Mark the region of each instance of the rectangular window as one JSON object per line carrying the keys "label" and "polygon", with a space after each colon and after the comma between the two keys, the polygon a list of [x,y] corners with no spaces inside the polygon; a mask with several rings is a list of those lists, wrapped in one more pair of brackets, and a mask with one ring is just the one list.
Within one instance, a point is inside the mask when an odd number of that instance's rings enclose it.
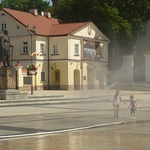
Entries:
{"label": "rectangular window", "polygon": [[6,30],[6,23],[5,23],[3,24],[2,25],[2,31]]}
{"label": "rectangular window", "polygon": [[44,54],[44,49],[45,45],[46,44],[42,43],[40,45],[40,54]]}
{"label": "rectangular window", "polygon": [[28,42],[23,42],[23,46],[22,53],[24,54],[28,54]]}
{"label": "rectangular window", "polygon": [[53,54],[58,54],[58,45],[57,44],[53,44],[52,51]]}
{"label": "rectangular window", "polygon": [[74,47],[74,55],[79,55],[79,44],[75,44]]}

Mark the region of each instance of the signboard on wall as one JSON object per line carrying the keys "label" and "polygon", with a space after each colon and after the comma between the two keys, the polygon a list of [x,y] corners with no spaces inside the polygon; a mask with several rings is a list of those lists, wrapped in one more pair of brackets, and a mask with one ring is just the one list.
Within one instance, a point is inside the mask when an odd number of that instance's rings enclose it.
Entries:
{"label": "signboard on wall", "polygon": [[99,44],[101,43],[98,42],[84,41],[83,52],[83,60],[94,61],[99,61],[100,57],[100,45]]}

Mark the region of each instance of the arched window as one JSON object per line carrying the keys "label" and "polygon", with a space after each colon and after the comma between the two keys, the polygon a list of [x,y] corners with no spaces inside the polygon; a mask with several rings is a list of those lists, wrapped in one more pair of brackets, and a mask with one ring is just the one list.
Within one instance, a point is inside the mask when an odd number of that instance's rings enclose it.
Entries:
{"label": "arched window", "polygon": [[45,72],[43,70],[41,73],[41,81],[45,81]]}
{"label": "arched window", "polygon": [[60,82],[60,74],[57,70],[55,73],[55,80],[56,82]]}

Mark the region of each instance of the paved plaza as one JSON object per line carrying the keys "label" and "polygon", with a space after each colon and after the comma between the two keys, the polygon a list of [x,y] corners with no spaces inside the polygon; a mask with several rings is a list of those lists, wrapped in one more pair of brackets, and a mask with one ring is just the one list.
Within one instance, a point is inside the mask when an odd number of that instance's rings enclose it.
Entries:
{"label": "paved plaza", "polygon": [[[112,99],[106,100],[109,96],[114,94],[115,90],[88,90],[84,91],[34,91],[34,95],[30,95],[30,91],[25,91],[29,93],[29,98],[26,100],[0,100],[0,150],[64,150],[105,150],[117,150],[115,149],[124,150],[149,150],[150,130],[149,131],[150,119],[149,120],[150,113],[150,93],[143,91],[120,91],[121,96],[125,100],[126,104],[121,103],[119,115],[119,118],[113,118],[113,112]],[[138,103],[137,118],[134,120],[130,119],[129,98],[130,94],[133,94]]]}
{"label": "paved plaza", "polygon": [[[125,105],[122,103],[120,107],[120,114],[119,118],[115,119],[113,117],[113,112],[112,99],[106,100],[109,96],[114,94],[116,92],[113,90],[88,90],[84,91],[34,91],[34,95],[30,95],[30,91],[25,91],[29,93],[29,100],[19,100],[15,101],[11,100],[0,100],[0,139],[16,136],[24,136],[37,135],[50,134],[60,132],[66,132],[71,131],[88,129],[96,127],[106,126],[125,123],[125,124],[129,124],[144,123],[149,122],[150,110],[150,93],[142,91],[120,91],[121,96],[125,100],[127,104]],[[129,98],[130,94],[133,94],[138,103],[137,118],[136,120],[129,119],[130,115],[130,109],[128,108],[129,102]]]}

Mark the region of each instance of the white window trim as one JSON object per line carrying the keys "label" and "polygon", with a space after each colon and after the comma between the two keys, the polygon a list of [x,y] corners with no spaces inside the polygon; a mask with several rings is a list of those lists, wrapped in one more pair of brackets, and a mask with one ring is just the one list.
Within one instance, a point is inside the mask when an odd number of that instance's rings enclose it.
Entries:
{"label": "white window trim", "polygon": [[46,75],[45,71],[40,71],[42,72],[41,73],[43,72],[44,74],[44,76],[45,80],[42,80],[42,75],[41,77],[41,81],[39,82],[46,82]]}
{"label": "white window trim", "polygon": [[[52,54],[59,54],[59,47],[57,43],[53,43],[52,46]],[[55,51],[54,50],[54,46],[57,46],[57,52]]]}
{"label": "white window trim", "polygon": [[[44,54],[45,52],[45,43],[40,43],[40,54]],[[43,44],[43,48],[42,46]]]}
{"label": "white window trim", "polygon": [[2,23],[1,25],[1,29],[3,32],[6,28],[7,30],[7,26],[6,23]]}
{"label": "white window trim", "polygon": [[[74,56],[79,56],[79,48],[79,44],[74,44]],[[77,45],[78,47],[76,47]],[[77,49],[76,50],[76,48],[77,48]]]}
{"label": "white window trim", "polygon": [[[22,44],[22,54],[28,54],[29,53],[28,48],[29,46],[27,41],[23,41]],[[24,46],[26,51],[25,53],[24,51]],[[23,44],[26,43],[27,43],[27,45]]]}

